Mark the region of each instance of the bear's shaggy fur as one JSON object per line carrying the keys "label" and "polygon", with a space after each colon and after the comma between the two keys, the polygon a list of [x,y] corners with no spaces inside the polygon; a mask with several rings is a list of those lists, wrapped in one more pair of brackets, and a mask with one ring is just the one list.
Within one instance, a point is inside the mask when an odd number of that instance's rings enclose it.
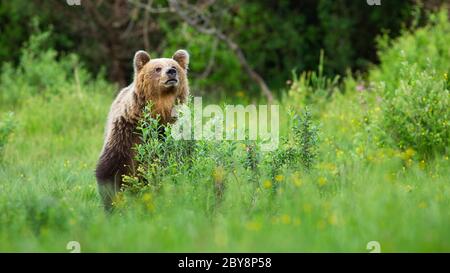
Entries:
{"label": "bear's shaggy fur", "polygon": [[114,195],[121,188],[123,176],[134,172],[135,168],[133,146],[139,142],[139,136],[135,134],[135,129],[147,102],[152,101],[152,116],[159,115],[161,124],[173,123],[176,119],[172,115],[172,110],[176,104],[185,103],[189,94],[187,72],[189,61],[189,54],[184,50],[179,50],[170,58],[151,59],[148,53],[141,51],[136,52],[134,59],[134,80],[132,84],[121,90],[112,104],[107,120],[104,145],[95,171],[100,194],[104,205],[107,209],[111,208]]}

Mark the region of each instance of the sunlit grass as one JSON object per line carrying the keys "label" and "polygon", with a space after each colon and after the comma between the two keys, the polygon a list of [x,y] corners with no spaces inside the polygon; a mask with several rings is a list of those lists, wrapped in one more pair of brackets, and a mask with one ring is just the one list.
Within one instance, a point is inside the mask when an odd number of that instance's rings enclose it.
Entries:
{"label": "sunlit grass", "polygon": [[[93,170],[102,142],[104,121],[112,96],[96,95],[81,100],[68,93],[50,101],[38,99],[30,100],[17,113],[18,125],[5,151],[5,159],[0,168],[0,204],[1,208],[0,247],[1,251],[53,251],[64,252],[68,241],[79,241],[83,251],[339,251],[366,252],[366,243],[375,240],[381,243],[382,251],[446,251],[450,250],[449,186],[448,158],[442,157],[425,163],[415,159],[414,150],[398,151],[390,149],[376,149],[356,143],[351,133],[359,131],[357,122],[352,125],[351,118],[340,119],[341,114],[346,113],[345,104],[338,100],[323,114],[322,125],[321,159],[311,173],[287,171],[276,176],[274,181],[263,179],[258,186],[242,178],[246,176],[239,167],[235,176],[232,169],[217,170],[215,166],[204,166],[199,180],[165,181],[161,190],[136,197],[124,195],[121,200],[123,208],[112,215],[105,215],[98,198]],[[212,185],[218,180],[225,180],[226,185],[222,202],[216,202]],[[85,111],[71,110],[72,103],[83,105]],[[274,183],[278,184],[275,196],[272,189]],[[345,125],[345,132],[335,129]]]}

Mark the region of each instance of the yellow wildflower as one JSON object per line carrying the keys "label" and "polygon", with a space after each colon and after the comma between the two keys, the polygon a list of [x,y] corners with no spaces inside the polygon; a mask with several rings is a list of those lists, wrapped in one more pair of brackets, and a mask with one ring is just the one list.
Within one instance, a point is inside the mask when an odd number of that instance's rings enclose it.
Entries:
{"label": "yellow wildflower", "polygon": [[421,160],[419,164],[420,169],[423,169],[421,170],[425,169],[426,164],[425,161],[425,160]]}
{"label": "yellow wildflower", "polygon": [[414,156],[416,152],[412,148],[408,148],[404,153],[403,156],[404,154],[404,159],[406,160],[410,159]]}
{"label": "yellow wildflower", "polygon": [[259,231],[261,229],[262,225],[260,222],[256,221],[251,221],[246,224],[246,229],[250,230],[251,231]]}
{"label": "yellow wildflower", "polygon": [[319,186],[321,186],[321,187],[326,185],[327,183],[327,179],[324,177],[319,177],[318,182]]}
{"label": "yellow wildflower", "polygon": [[155,208],[154,205],[152,195],[150,193],[146,193],[142,196],[142,200],[145,206],[148,211],[153,212]]}
{"label": "yellow wildflower", "polygon": [[282,182],[284,180],[284,176],[282,175],[276,175],[275,177],[275,181],[280,182]]}
{"label": "yellow wildflower", "polygon": [[223,167],[221,166],[219,166],[215,168],[213,172],[213,178],[215,182],[219,182],[223,181],[224,175],[225,175],[225,171]]}
{"label": "yellow wildflower", "polygon": [[336,155],[337,157],[341,157],[344,153],[342,150],[338,149],[336,149]]}
{"label": "yellow wildflower", "polygon": [[427,208],[427,206],[426,202],[423,201],[419,203],[418,207],[423,209],[426,208]]}
{"label": "yellow wildflower", "polygon": [[268,180],[265,180],[263,183],[263,187],[267,189],[271,188],[272,186],[272,182]]}
{"label": "yellow wildflower", "polygon": [[282,218],[280,218],[282,223],[287,225],[291,223],[291,217],[289,215],[285,214],[280,217]]}
{"label": "yellow wildflower", "polygon": [[293,184],[297,187],[298,187],[302,186],[303,182],[302,181],[298,176],[294,176],[292,179]]}
{"label": "yellow wildflower", "polygon": [[364,152],[364,151],[363,147],[359,146],[356,148],[356,152],[358,155],[362,155]]}
{"label": "yellow wildflower", "polygon": [[337,225],[338,223],[338,218],[336,214],[335,213],[331,213],[333,214],[329,215],[328,220],[329,224],[333,225]]}

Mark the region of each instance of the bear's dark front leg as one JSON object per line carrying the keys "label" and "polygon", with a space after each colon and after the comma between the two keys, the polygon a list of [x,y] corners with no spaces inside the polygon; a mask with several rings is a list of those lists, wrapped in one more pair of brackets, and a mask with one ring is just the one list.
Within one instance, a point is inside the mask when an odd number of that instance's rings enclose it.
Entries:
{"label": "bear's dark front leg", "polygon": [[120,190],[121,177],[118,176],[120,175],[116,175],[112,180],[108,180],[102,181],[103,180],[98,180],[98,191],[102,200],[103,205],[106,211],[110,212],[111,210],[112,212],[114,198],[119,190]]}
{"label": "bear's dark front leg", "polygon": [[110,211],[112,208],[112,203],[117,192],[120,191],[122,184],[122,176],[132,173],[131,168],[133,161],[133,154],[132,147],[138,137],[133,133],[136,127],[136,122],[129,122],[125,117],[119,117],[113,124],[113,128],[100,157],[95,171],[98,185],[99,192],[106,210]]}
{"label": "bear's dark front leg", "polygon": [[111,211],[114,198],[117,193],[120,189],[122,185],[122,175],[126,174],[126,167],[128,163],[129,165],[129,160],[119,153],[111,149],[105,149],[105,150],[100,157],[96,170],[96,175],[98,187],[98,190],[104,206],[107,211]]}

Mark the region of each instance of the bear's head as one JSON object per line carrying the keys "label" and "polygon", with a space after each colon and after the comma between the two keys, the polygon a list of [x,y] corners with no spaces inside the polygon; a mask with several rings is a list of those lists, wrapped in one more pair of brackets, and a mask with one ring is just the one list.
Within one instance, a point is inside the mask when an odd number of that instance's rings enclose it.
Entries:
{"label": "bear's head", "polygon": [[143,50],[136,52],[134,59],[135,85],[138,93],[143,96],[146,100],[155,99],[160,99],[166,97],[171,97],[180,99],[183,104],[189,92],[187,73],[189,61],[189,55],[187,51],[183,50],[177,50],[171,58],[163,58],[151,59],[149,54]]}
{"label": "bear's head", "polygon": [[181,104],[186,102],[189,94],[189,89],[187,75],[189,60],[189,55],[187,51],[183,50],[177,50],[171,58],[165,58],[151,59],[149,54],[144,51],[137,51],[134,58],[134,81],[135,91],[140,102],[145,102],[152,101],[152,114],[155,116],[159,115],[161,119],[160,122],[164,124],[174,122],[177,116],[174,105],[179,103]]}

